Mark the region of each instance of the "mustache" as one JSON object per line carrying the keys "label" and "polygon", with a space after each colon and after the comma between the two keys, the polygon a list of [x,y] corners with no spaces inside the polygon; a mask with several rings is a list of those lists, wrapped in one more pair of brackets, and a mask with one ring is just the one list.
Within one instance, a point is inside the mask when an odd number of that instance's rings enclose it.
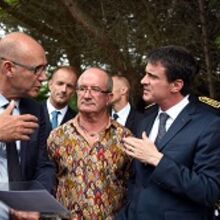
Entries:
{"label": "mustache", "polygon": [[95,104],[95,102],[91,99],[83,99],[79,101],[81,102],[79,103],[84,104]]}

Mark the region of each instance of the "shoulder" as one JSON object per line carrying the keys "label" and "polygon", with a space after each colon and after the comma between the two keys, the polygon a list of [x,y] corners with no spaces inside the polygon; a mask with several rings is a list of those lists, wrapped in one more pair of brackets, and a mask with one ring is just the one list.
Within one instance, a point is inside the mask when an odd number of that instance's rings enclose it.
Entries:
{"label": "shoulder", "polygon": [[214,99],[204,96],[200,96],[199,98],[198,96],[199,101],[212,107],[216,109],[220,109],[220,102]]}
{"label": "shoulder", "polygon": [[144,115],[146,116],[157,111],[158,111],[158,105],[155,103],[150,103],[152,104],[147,104],[149,105],[145,106],[144,111]]}
{"label": "shoulder", "polygon": [[30,113],[31,114],[40,114],[41,110],[41,106],[40,103],[33,99],[29,98],[24,98],[20,100],[20,102],[19,107],[22,114]]}
{"label": "shoulder", "polygon": [[199,96],[199,97],[195,99],[194,97],[191,101],[199,106],[199,109],[204,112],[206,112],[207,115],[209,111],[210,115],[212,113],[216,115],[220,115],[220,102],[214,99],[204,96]]}
{"label": "shoulder", "polygon": [[68,110],[67,110],[69,114],[73,115],[71,116],[76,116],[77,112],[70,107],[68,105]]}
{"label": "shoulder", "polygon": [[127,128],[116,121],[112,119],[110,119],[111,121],[111,127],[113,130],[116,136],[117,135],[121,137],[128,136],[132,135],[131,131]]}

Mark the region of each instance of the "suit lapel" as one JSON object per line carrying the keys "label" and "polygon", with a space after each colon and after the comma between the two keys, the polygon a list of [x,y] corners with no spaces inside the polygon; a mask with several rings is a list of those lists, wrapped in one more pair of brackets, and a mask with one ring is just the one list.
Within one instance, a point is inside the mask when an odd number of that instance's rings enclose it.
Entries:
{"label": "suit lapel", "polygon": [[[20,152],[21,164],[21,168],[22,176],[24,179],[25,173],[25,166],[26,162],[26,158],[25,154],[26,156],[25,149],[29,146],[25,146],[27,145],[27,141],[21,141],[20,144]],[[19,108],[20,114],[24,114],[31,113],[29,112],[31,111],[27,112],[28,108],[26,105],[26,101],[23,99],[21,99],[19,104]]]}
{"label": "suit lapel", "polygon": [[72,111],[68,105],[68,108],[66,114],[65,114],[63,119],[61,123],[62,124],[63,124],[74,117],[76,116],[72,113],[74,113],[73,110]]}
{"label": "suit lapel", "polygon": [[126,120],[125,127],[130,128],[128,129],[132,129],[132,126],[134,122],[135,118],[135,112],[131,107],[131,109]]}
{"label": "suit lapel", "polygon": [[158,108],[156,108],[155,111],[147,115],[141,124],[138,131],[138,137],[142,138],[140,137],[142,137],[142,132],[145,131],[149,137],[149,134],[153,125],[155,118],[156,117],[158,112]]}
{"label": "suit lapel", "polygon": [[47,108],[47,104],[46,101],[41,105],[43,106],[43,110],[46,121],[46,129],[48,133],[49,134],[52,129],[51,123],[50,120],[49,113]]}
{"label": "suit lapel", "polygon": [[157,146],[160,151],[166,146],[167,146],[168,142],[182,129],[191,121],[192,117],[192,115],[195,111],[195,106],[193,103],[189,103],[182,111],[175,120],[172,124],[171,126],[161,141],[161,144]]}

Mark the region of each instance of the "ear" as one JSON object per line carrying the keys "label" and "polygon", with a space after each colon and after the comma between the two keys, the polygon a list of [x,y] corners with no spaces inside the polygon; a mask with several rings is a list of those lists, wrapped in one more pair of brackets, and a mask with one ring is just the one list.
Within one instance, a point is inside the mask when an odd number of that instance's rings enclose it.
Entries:
{"label": "ear", "polygon": [[52,83],[52,79],[51,78],[48,82],[48,87],[50,91],[51,89]]}
{"label": "ear", "polygon": [[107,93],[107,99],[106,106],[108,106],[112,103],[113,93],[109,93],[108,95]]}
{"label": "ear", "polygon": [[171,83],[171,91],[172,93],[176,93],[180,92],[184,85],[184,84],[183,80],[179,79],[175,80],[175,81]]}
{"label": "ear", "polygon": [[121,87],[120,92],[121,90],[121,94],[123,94],[123,95],[127,93],[128,89],[127,87]]}
{"label": "ear", "polygon": [[14,76],[14,72],[13,69],[14,69],[12,64],[8,61],[4,61],[2,64],[2,73],[7,77],[12,78]]}

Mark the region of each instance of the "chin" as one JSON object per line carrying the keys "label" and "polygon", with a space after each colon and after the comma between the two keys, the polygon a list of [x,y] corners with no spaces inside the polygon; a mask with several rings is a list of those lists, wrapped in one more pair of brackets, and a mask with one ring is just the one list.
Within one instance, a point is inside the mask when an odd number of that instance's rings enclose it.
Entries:
{"label": "chin", "polygon": [[142,96],[142,97],[145,102],[152,102],[152,97],[145,95]]}
{"label": "chin", "polygon": [[27,96],[33,98],[37,97],[39,93],[37,92],[31,92],[27,94]]}

